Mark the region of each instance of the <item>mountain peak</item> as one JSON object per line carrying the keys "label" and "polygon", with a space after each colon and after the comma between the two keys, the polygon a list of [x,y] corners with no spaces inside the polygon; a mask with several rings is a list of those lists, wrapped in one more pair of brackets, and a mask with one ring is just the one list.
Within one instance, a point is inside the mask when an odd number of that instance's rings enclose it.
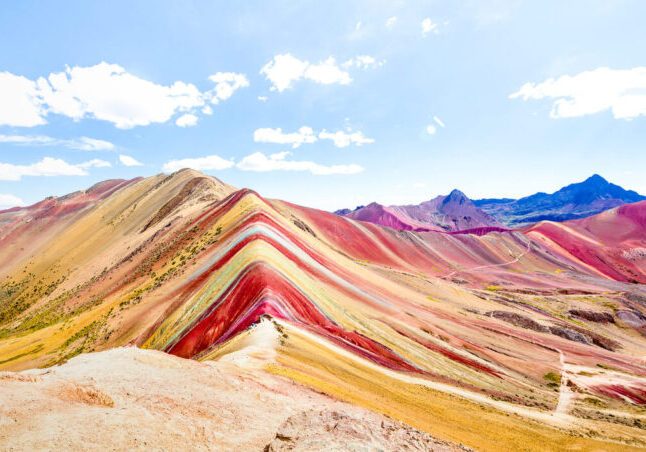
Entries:
{"label": "mountain peak", "polygon": [[554,221],[563,221],[590,216],[621,205],[646,200],[645,197],[633,191],[624,189],[620,186],[609,182],[600,175],[595,173],[583,181],[570,184],[551,194],[541,192],[536,194],[507,203],[498,203],[494,200],[489,200],[485,203],[478,203],[478,206],[486,212],[510,226],[520,226],[545,220]]}
{"label": "mountain peak", "polygon": [[451,202],[456,203],[463,204],[467,202],[468,201],[470,201],[464,193],[457,189],[453,189],[446,197],[443,201],[442,204],[446,204]]}
{"label": "mountain peak", "polygon": [[609,183],[607,180],[598,174],[595,173],[584,181],[582,183],[586,184],[587,185],[597,185],[595,186],[604,185],[608,185]]}
{"label": "mountain peak", "polygon": [[453,189],[449,194],[448,196],[451,197],[462,197],[466,198],[466,196],[464,193],[457,189]]}

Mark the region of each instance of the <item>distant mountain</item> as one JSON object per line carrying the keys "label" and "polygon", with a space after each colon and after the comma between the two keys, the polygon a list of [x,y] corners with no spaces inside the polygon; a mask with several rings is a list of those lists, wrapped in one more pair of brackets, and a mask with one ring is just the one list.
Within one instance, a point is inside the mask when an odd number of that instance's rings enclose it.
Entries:
{"label": "distant mountain", "polygon": [[519,227],[545,220],[560,221],[587,217],[624,204],[646,200],[646,198],[631,190],[626,190],[617,185],[610,183],[602,177],[596,174],[582,182],[571,184],[551,194],[540,192],[530,196],[516,200],[506,199],[482,199],[473,201],[475,205],[509,227]]}
{"label": "distant mountain", "polygon": [[474,205],[471,200],[458,190],[453,190],[448,196],[440,196],[417,205],[389,206],[384,206],[375,202],[351,211],[344,209],[335,213],[357,220],[370,222],[400,230],[427,231],[432,230],[439,230],[449,232],[487,227],[503,227],[500,222]]}
{"label": "distant mountain", "polygon": [[337,215],[344,216],[352,212],[360,209],[364,207],[366,207],[362,205],[360,205],[353,209],[346,208],[335,211],[333,213]]}

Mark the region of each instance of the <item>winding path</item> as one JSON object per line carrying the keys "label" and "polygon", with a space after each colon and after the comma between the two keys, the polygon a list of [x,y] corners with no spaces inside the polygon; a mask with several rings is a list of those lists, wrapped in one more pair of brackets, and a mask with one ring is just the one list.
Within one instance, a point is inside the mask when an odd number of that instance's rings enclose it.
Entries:
{"label": "winding path", "polygon": [[559,398],[557,406],[554,414],[560,417],[567,415],[571,403],[574,397],[574,393],[571,388],[567,384],[569,380],[568,376],[569,372],[567,363],[565,361],[565,356],[561,350],[558,350],[560,356],[561,372],[561,378],[559,390]]}
{"label": "winding path", "polygon": [[456,270],[445,276],[444,278],[449,278],[453,277],[456,273],[466,272],[488,268],[498,267],[510,265],[515,263],[519,261],[523,257],[531,251],[531,246],[532,242],[529,238],[527,244],[527,249],[515,258],[509,261],[502,263],[485,265],[473,267],[468,269]]}

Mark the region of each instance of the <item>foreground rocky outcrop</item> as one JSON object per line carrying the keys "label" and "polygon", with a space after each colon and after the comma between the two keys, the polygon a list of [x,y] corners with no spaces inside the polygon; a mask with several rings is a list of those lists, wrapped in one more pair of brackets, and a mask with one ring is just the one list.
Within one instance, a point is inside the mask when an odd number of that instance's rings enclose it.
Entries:
{"label": "foreground rocky outcrop", "polygon": [[199,362],[180,358],[160,352],[129,347],[79,356],[62,365],[45,370],[0,373],[0,450],[24,451],[51,450],[227,450],[231,451],[296,450],[422,450],[454,451],[462,448],[371,411],[341,402],[256,368],[253,357],[243,354],[216,362]]}
{"label": "foreground rocky outcrop", "polygon": [[440,440],[397,421],[387,420],[378,421],[380,417],[370,413],[361,418],[338,411],[313,410],[303,411],[289,417],[277,432],[275,438],[265,447],[265,451],[287,451],[296,450],[319,451],[375,450],[384,451],[399,451],[403,450],[420,451],[443,451],[472,450],[465,447],[459,447],[452,443]]}

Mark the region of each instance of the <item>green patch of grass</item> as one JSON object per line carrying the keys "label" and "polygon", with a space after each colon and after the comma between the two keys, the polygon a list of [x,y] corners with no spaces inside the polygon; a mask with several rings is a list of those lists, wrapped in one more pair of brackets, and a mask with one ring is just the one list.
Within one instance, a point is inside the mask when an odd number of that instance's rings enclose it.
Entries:
{"label": "green patch of grass", "polygon": [[620,371],[619,369],[609,366],[603,364],[597,363],[596,366],[603,369],[607,370],[616,371]]}
{"label": "green patch of grass", "polygon": [[559,386],[561,381],[561,377],[560,375],[553,372],[549,372],[544,375],[543,374],[543,379],[549,382],[548,385],[549,387]]}
{"label": "green patch of grass", "polygon": [[586,397],[582,400],[586,403],[597,407],[603,408],[608,407],[606,403],[598,399],[590,397]]}

